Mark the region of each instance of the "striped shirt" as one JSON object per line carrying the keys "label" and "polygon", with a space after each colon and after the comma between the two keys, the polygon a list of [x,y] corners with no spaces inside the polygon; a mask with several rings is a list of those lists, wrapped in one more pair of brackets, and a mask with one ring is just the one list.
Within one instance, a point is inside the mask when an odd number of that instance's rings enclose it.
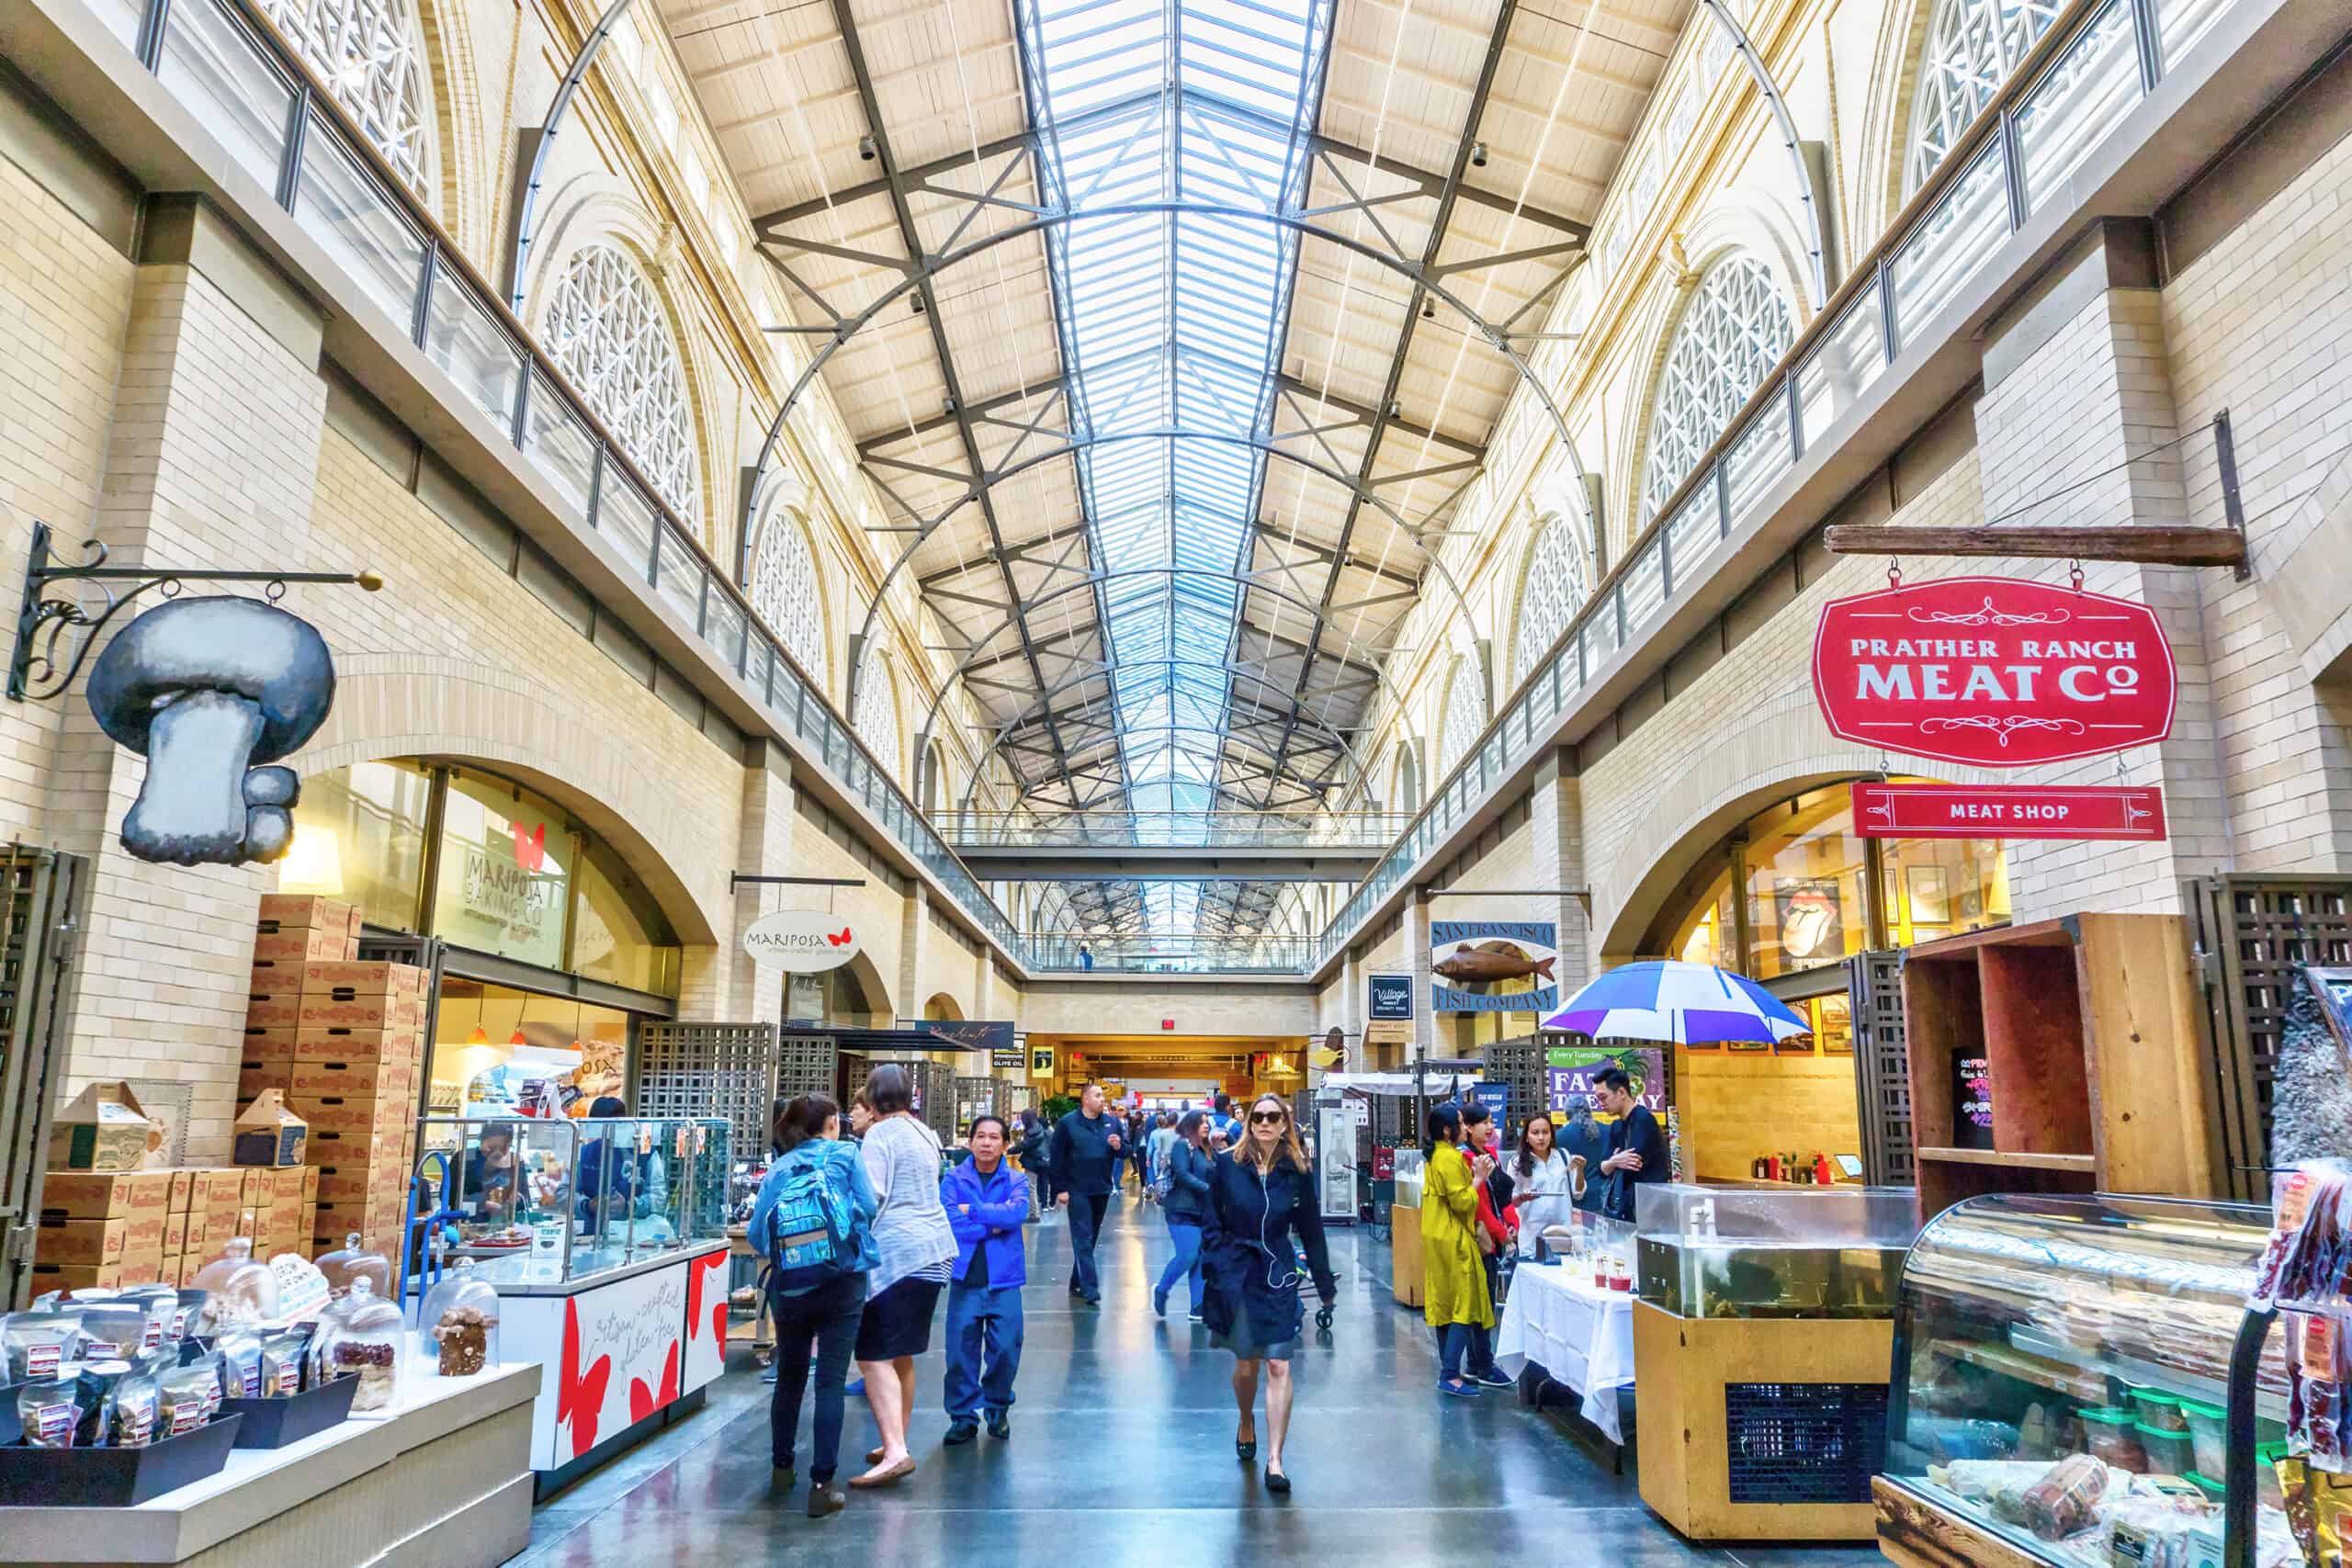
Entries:
{"label": "striped shirt", "polygon": [[907,1114],[896,1114],[874,1122],[864,1136],[863,1156],[880,1205],[872,1230],[881,1260],[868,1278],[869,1297],[877,1296],[899,1280],[912,1277],[947,1283],[959,1249],[940,1196],[942,1148],[929,1126]]}

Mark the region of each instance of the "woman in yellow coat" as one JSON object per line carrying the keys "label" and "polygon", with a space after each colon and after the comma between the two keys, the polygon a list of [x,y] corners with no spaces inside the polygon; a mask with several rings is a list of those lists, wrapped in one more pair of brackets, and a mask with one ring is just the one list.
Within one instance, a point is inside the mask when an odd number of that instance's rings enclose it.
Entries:
{"label": "woman in yellow coat", "polygon": [[[1477,1186],[1492,1169],[1492,1157],[1482,1153],[1474,1166],[1456,1146],[1462,1130],[1459,1108],[1450,1100],[1430,1108],[1426,1118],[1427,1156],[1420,1222],[1425,1275],[1425,1319],[1438,1336],[1441,1357],[1440,1393],[1458,1396],[1476,1396],[1480,1385],[1504,1387],[1512,1382],[1494,1366],[1491,1339],[1495,1318],[1477,1237]],[[1469,1371],[1462,1371],[1466,1353]]]}

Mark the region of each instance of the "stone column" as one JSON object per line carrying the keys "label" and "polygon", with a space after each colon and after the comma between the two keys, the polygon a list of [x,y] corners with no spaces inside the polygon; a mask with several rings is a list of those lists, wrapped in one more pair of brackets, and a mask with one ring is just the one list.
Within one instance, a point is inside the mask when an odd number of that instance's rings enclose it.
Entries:
{"label": "stone column", "polygon": [[1341,995],[1339,1011],[1340,1024],[1346,1034],[1345,1055],[1341,1066],[1344,1071],[1366,1071],[1371,1058],[1365,1036],[1368,1024],[1367,983],[1363,963],[1357,950],[1351,946],[1344,950],[1340,975]]}
{"label": "stone column", "polygon": [[[143,227],[99,502],[87,530],[108,547],[111,565],[228,570],[352,570],[369,563],[311,558],[310,536],[325,404],[318,311],[212,210],[190,197],[153,201]],[[119,842],[122,822],[146,779],[146,762],[103,736],[78,689],[59,700],[61,729],[47,789],[46,818],[54,844],[94,860],[93,897],[72,984],[71,1032],[53,1091],[62,1100],[94,1079],[148,1076],[193,1083],[187,1156],[201,1163],[225,1159],[237,1086],[258,898],[277,881],[270,867],[168,866],[134,859]],[[337,641],[334,598],[356,588],[297,587],[283,603]],[[77,556],[85,519],[62,520],[60,550]],[[254,588],[191,589],[191,593],[259,593]]]}
{"label": "stone column", "polygon": [[915,878],[903,905],[901,947],[898,987],[899,1021],[906,1024],[922,1018],[927,995],[922,983],[926,968],[924,961],[930,932],[928,885]]}
{"label": "stone column", "polygon": [[1431,1007],[1431,976],[1430,949],[1430,902],[1427,889],[1418,885],[1409,889],[1403,911],[1404,961],[1413,976],[1415,1015],[1412,1043],[1406,1054],[1407,1062],[1439,1054],[1440,1022]]}
{"label": "stone column", "polygon": [[1532,785],[1530,804],[1533,845],[1530,873],[1533,886],[1560,895],[1541,900],[1538,918],[1556,924],[1558,955],[1555,977],[1562,1001],[1593,975],[1589,897],[1567,897],[1571,890],[1589,889],[1582,843],[1580,781],[1572,750],[1559,747],[1544,759]]}
{"label": "stone column", "polygon": [[[797,817],[795,787],[788,753],[772,739],[753,739],[746,750],[739,844],[734,869],[748,874],[780,875],[793,874],[793,839]],[[728,980],[725,1002],[730,1020],[780,1023],[786,1015],[786,974],[776,964],[756,962],[742,952],[740,942],[742,931],[765,911],[781,906],[778,888],[771,885],[745,884],[738,887],[732,904],[734,921],[723,956]]]}

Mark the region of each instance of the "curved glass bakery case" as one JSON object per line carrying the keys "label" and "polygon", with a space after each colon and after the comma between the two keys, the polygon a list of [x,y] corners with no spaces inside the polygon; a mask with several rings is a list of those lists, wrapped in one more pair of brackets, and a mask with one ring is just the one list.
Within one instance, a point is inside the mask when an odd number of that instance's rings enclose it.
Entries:
{"label": "curved glass bakery case", "polygon": [[[2260,1206],[2153,1198],[1998,1195],[1968,1200],[1926,1225],[1905,1260],[1899,1287],[1886,1466],[1877,1495],[1881,1547],[1896,1562],[1947,1561],[1958,1541],[1967,1561],[2206,1568],[2234,1562],[2270,1568],[2299,1561],[2278,1468],[2256,1464],[2249,1551],[2226,1553],[2227,1424],[2232,1360],[2271,1218]],[[2270,1337],[2249,1389],[2258,1443],[2285,1436],[2287,1373],[2278,1336]]]}

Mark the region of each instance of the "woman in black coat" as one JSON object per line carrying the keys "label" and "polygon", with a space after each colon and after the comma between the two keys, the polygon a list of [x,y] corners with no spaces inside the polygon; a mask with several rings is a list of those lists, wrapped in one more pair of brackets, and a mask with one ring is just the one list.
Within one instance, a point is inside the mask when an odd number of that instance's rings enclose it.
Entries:
{"label": "woman in black coat", "polygon": [[1297,1252],[1303,1247],[1317,1293],[1326,1310],[1336,1301],[1337,1282],[1330,1268],[1315,1180],[1286,1102],[1272,1094],[1254,1101],[1235,1149],[1213,1161],[1202,1220],[1205,1317],[1214,1343],[1238,1358],[1231,1382],[1240,1416],[1236,1440],[1238,1456],[1246,1462],[1256,1458],[1255,1405],[1261,1362],[1266,1370],[1268,1431],[1266,1483],[1269,1492],[1285,1495],[1292,1488],[1282,1460],[1293,1398],[1289,1362],[1305,1324]]}

